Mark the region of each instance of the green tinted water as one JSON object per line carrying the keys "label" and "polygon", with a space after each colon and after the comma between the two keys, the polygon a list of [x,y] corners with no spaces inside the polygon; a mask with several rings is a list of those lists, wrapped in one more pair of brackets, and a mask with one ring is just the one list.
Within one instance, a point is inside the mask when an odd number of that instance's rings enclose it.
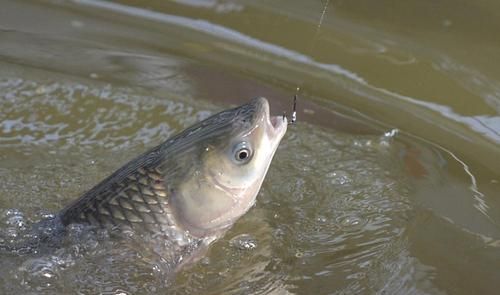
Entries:
{"label": "green tinted water", "polygon": [[174,281],[160,270],[149,254],[105,239],[84,238],[54,254],[31,257],[2,257],[1,293],[104,293],[253,294],[374,294],[494,294],[499,287],[500,239],[500,160],[500,75],[497,59],[498,4],[492,1],[440,3],[373,1],[330,1],[324,22],[314,42],[323,3],[316,1],[126,1],[104,2],[83,0],[79,1],[0,1],[0,199],[2,236],[13,238],[41,215],[58,210],[129,159],[211,113],[258,95],[269,97],[274,114],[290,109],[291,98],[300,85],[299,124],[290,128],[279,149],[255,207],[236,224],[226,237],[215,244],[202,262],[178,274]]}

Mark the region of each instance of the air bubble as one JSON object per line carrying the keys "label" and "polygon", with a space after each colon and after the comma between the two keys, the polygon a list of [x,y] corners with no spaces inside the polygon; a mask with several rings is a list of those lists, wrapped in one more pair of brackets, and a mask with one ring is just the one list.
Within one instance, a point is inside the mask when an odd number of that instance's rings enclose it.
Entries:
{"label": "air bubble", "polygon": [[50,258],[46,259],[39,258],[41,259],[31,259],[26,262],[18,269],[23,272],[27,283],[32,286],[36,286],[43,289],[52,287],[53,283],[60,278],[59,277],[57,271],[57,267]]}
{"label": "air bubble", "polygon": [[234,247],[240,250],[252,250],[256,248],[257,246],[257,240],[252,236],[248,234],[242,234],[235,237],[230,240],[230,244]]}
{"label": "air bubble", "polygon": [[360,229],[365,225],[366,221],[362,218],[356,215],[350,215],[346,216],[338,217],[337,221],[341,227],[343,231],[356,231]]}
{"label": "air bubble", "polygon": [[349,173],[346,172],[341,170],[337,170],[329,173],[326,175],[329,179],[330,177],[330,183],[336,185],[342,185],[347,184],[351,182],[351,178],[349,174]]}

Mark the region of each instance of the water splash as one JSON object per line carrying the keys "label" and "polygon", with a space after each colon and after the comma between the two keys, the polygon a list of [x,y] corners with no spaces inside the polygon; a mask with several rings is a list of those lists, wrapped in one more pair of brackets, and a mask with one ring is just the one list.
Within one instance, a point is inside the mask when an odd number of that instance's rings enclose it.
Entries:
{"label": "water splash", "polygon": [[252,250],[256,248],[258,244],[256,239],[252,236],[249,234],[240,234],[230,240],[230,244],[237,249],[242,250]]}

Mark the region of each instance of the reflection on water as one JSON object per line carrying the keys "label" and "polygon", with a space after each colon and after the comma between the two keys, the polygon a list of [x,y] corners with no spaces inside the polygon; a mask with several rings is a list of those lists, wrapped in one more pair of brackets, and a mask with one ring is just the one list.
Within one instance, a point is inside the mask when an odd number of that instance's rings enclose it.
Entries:
{"label": "reflection on water", "polygon": [[[296,1],[148,1],[82,1],[2,2],[6,14],[0,20],[0,245],[25,238],[32,223],[57,211],[129,159],[215,111],[263,93],[270,96],[273,113],[289,108],[290,98],[301,85],[297,126],[291,126],[277,153],[256,204],[199,263],[173,277],[154,253],[106,232],[74,226],[59,249],[22,256],[1,254],[0,293],[61,294],[75,293],[132,294],[152,293],[195,294],[494,294],[498,289],[498,262],[500,258],[500,211],[498,163],[499,122],[498,79],[494,68],[482,62],[483,55],[468,56],[459,49],[476,50],[466,42],[452,47],[461,38],[475,39],[476,25],[463,26],[458,20],[465,22],[455,4],[448,6],[449,15],[430,15],[415,1],[396,7],[405,18],[384,19],[384,12],[362,1],[373,13],[340,1],[332,1],[313,51],[310,44],[323,3]],[[484,4],[470,4],[468,14],[485,17]],[[477,41],[494,49],[497,41]],[[345,112],[342,121],[332,110]],[[31,15],[46,15],[42,22]],[[406,4],[415,11],[408,16]],[[428,27],[437,24],[441,31]]]}

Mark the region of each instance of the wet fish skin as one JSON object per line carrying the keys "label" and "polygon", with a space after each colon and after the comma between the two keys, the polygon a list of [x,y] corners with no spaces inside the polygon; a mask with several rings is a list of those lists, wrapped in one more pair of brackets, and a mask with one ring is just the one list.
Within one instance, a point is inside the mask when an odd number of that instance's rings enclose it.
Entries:
{"label": "wet fish skin", "polygon": [[[126,164],[58,213],[50,223],[57,223],[59,229],[74,223],[82,223],[111,228],[123,232],[133,233],[134,239],[152,248],[175,268],[197,260],[208,246],[217,239],[240,217],[253,205],[263,180],[280,141],[286,132],[287,122],[280,116],[270,117],[267,99],[257,98],[244,105],[218,113],[192,126]],[[249,158],[242,161],[235,154],[249,152]]]}

